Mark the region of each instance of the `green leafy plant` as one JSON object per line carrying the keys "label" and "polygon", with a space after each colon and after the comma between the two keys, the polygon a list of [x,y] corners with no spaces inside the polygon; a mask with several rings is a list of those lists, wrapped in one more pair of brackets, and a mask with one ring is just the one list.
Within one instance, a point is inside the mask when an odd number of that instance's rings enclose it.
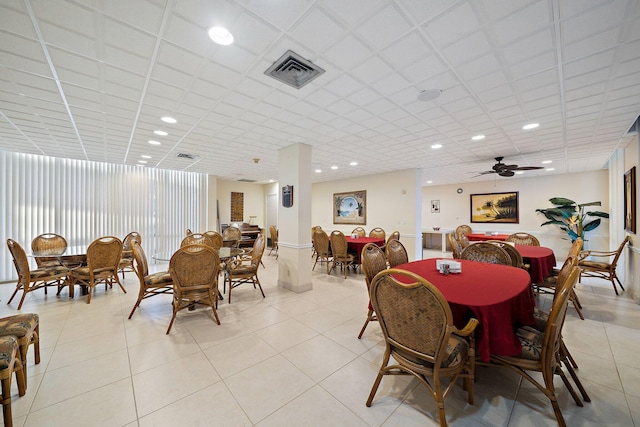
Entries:
{"label": "green leafy plant", "polygon": [[601,218],[609,218],[609,213],[598,211],[585,211],[585,207],[594,206],[601,206],[601,201],[579,204],[572,200],[565,198],[556,197],[548,200],[556,207],[545,209],[536,209],[536,212],[541,213],[549,220],[540,226],[551,225],[556,225],[562,230],[567,233],[573,243],[579,237],[585,240],[585,233],[598,227],[601,222]]}

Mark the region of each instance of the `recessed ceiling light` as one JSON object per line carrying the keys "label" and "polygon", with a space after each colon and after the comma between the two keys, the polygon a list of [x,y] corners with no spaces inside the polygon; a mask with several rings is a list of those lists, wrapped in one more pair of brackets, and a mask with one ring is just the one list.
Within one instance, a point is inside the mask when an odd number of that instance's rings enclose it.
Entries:
{"label": "recessed ceiling light", "polygon": [[352,161],[351,163],[350,161],[350,166],[354,166],[358,165],[358,162],[354,161]]}
{"label": "recessed ceiling light", "polygon": [[525,172],[521,171],[516,171],[515,174],[522,174]]}
{"label": "recessed ceiling light", "polygon": [[417,98],[419,101],[423,101],[425,102],[434,100],[440,96],[442,92],[442,90],[438,89],[431,89],[427,90],[424,90],[420,92]]}
{"label": "recessed ceiling light", "polygon": [[138,163],[143,164],[147,164],[147,161],[145,160],[138,160]]}
{"label": "recessed ceiling light", "polygon": [[153,158],[149,155],[141,155],[142,158],[146,159],[150,159]]}
{"label": "recessed ceiling light", "polygon": [[547,168],[544,170],[548,171],[552,171],[556,169],[554,168]]}
{"label": "recessed ceiling light", "polygon": [[175,118],[167,116],[161,118],[162,121],[168,123],[173,124],[177,123],[177,120]]}
{"label": "recessed ceiling light", "polygon": [[167,136],[168,134],[167,132],[160,130],[154,130],[153,133],[160,136]]}
{"label": "recessed ceiling light", "polygon": [[208,29],[208,34],[211,39],[216,43],[222,45],[229,45],[233,43],[234,39],[233,35],[229,31],[228,29],[224,27],[215,26]]}
{"label": "recessed ceiling light", "polygon": [[321,169],[317,169],[316,168],[315,173],[320,173],[323,171]]}
{"label": "recessed ceiling light", "polygon": [[541,162],[543,164],[548,164],[552,163],[552,160],[546,160]]}
{"label": "recessed ceiling light", "polygon": [[435,144],[430,146],[432,147],[430,148],[434,149],[438,149],[442,148],[442,144]]}
{"label": "recessed ceiling light", "polygon": [[471,138],[472,140],[477,141],[485,139],[485,135],[479,134],[481,135],[476,135]]}
{"label": "recessed ceiling light", "polygon": [[430,180],[431,181],[427,181],[428,184],[430,184],[434,182]]}
{"label": "recessed ceiling light", "polygon": [[521,128],[524,130],[529,130],[534,129],[538,127],[539,127],[539,123],[531,123],[526,125],[525,125]]}
{"label": "recessed ceiling light", "polygon": [[271,179],[267,182],[272,183],[276,181],[272,179]]}
{"label": "recessed ceiling light", "polygon": [[332,166],[331,167],[332,170],[337,170],[338,168],[338,166],[334,166],[336,165]]}
{"label": "recessed ceiling light", "polygon": [[145,167],[145,165],[143,164],[138,164],[135,166],[141,167]]}
{"label": "recessed ceiling light", "polygon": [[152,145],[160,145],[162,144],[158,141],[154,140],[149,140],[148,143]]}

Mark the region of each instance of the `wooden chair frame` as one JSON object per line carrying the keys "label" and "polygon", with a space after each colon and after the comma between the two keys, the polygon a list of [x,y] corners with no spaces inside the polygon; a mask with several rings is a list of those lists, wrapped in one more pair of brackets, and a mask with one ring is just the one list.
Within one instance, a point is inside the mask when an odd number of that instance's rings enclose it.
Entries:
{"label": "wooden chair frame", "polygon": [[[611,282],[617,296],[619,294],[616,285],[616,281],[623,292],[625,289],[617,275],[616,271],[617,263],[625,246],[630,241],[630,236],[627,236],[616,250],[607,252],[603,251],[588,250],[580,253],[578,264],[581,270],[580,277],[580,282],[583,276],[588,277],[602,278]],[[590,256],[600,258],[612,258],[611,262],[596,262],[587,260],[585,259]]]}
{"label": "wooden chair frame", "polygon": [[[361,254],[361,259],[368,295],[370,292],[370,285],[374,277],[381,271],[387,269],[387,260],[385,254],[380,247],[372,243],[368,243],[363,248]],[[369,300],[367,317],[358,337],[360,340],[368,325],[369,322],[378,320],[375,314],[370,300]]]}
{"label": "wooden chair frame", "polygon": [[140,244],[137,241],[133,243],[132,249],[134,262],[133,267],[139,281],[139,289],[138,298],[131,311],[127,319],[131,319],[135,311],[139,306],[143,300],[157,295],[172,294],[174,288],[170,273],[162,271],[153,274],[149,274],[148,264],[146,255]]}

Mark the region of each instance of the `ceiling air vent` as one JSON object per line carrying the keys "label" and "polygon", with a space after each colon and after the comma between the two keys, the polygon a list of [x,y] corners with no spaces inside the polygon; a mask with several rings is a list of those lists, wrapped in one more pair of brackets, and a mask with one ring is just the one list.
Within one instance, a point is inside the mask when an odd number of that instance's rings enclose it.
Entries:
{"label": "ceiling air vent", "polygon": [[238,183],[239,182],[254,183],[258,181],[256,180],[246,179],[242,178],[244,179],[238,179]]}
{"label": "ceiling air vent", "polygon": [[193,154],[185,153],[177,153],[176,156],[178,158],[183,158],[193,160],[195,160],[198,156]]}
{"label": "ceiling air vent", "polygon": [[297,89],[299,89],[326,71],[317,66],[310,61],[303,58],[299,55],[289,49],[285,54],[278,59],[271,67],[265,71],[265,74],[272,77]]}

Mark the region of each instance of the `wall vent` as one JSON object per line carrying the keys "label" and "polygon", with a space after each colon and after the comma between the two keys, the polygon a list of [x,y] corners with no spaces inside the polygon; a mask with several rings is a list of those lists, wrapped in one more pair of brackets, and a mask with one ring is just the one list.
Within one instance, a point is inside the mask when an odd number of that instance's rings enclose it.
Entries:
{"label": "wall vent", "polygon": [[185,153],[177,153],[176,156],[178,158],[183,158],[193,160],[195,160],[198,156],[193,154]]}
{"label": "wall vent", "polygon": [[285,54],[278,59],[274,64],[265,71],[265,74],[293,87],[299,89],[326,71],[292,51],[288,50]]}

